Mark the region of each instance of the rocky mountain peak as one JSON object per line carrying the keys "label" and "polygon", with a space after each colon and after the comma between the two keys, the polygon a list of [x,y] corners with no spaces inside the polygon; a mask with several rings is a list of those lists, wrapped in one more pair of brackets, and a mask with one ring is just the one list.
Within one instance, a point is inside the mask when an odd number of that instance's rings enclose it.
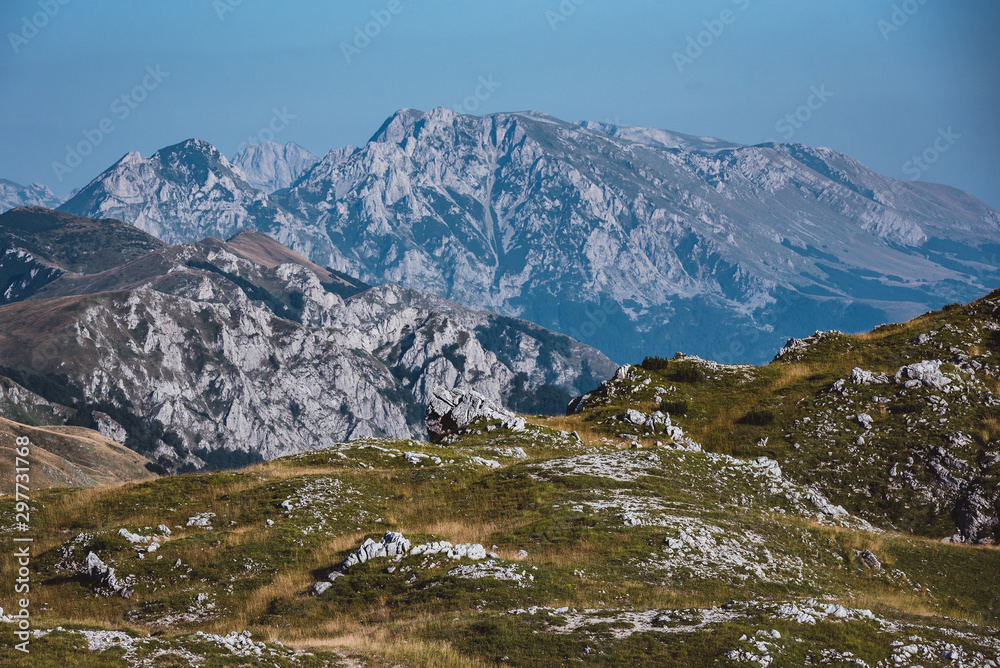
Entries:
{"label": "rocky mountain peak", "polygon": [[317,163],[321,158],[292,142],[282,145],[272,142],[263,142],[245,145],[232,159],[232,164],[246,179],[253,186],[268,193],[290,186],[306,171]]}
{"label": "rocky mountain peak", "polygon": [[235,169],[210,146],[192,139],[146,159],[116,164],[62,207],[74,214],[122,219],[173,243],[213,236],[226,239],[243,227],[263,231],[315,263],[372,283],[395,282],[477,308],[530,320],[595,345],[622,362],[682,350],[728,361],[769,359],[786,339],[820,328],[852,331],[905,318],[952,301],[973,299],[1000,281],[991,253],[1000,246],[1000,215],[971,196],[946,187],[888,178],[831,149],[789,144],[742,145],[714,138],[608,123],[569,123],[535,112],[501,113],[477,117],[438,108],[426,112],[403,108],[388,118],[364,147],[334,150],[300,174],[289,187],[269,194],[256,188],[279,171],[276,144],[257,149],[261,165],[272,165],[254,177],[245,172],[256,159],[246,152]]}
{"label": "rocky mountain peak", "polygon": [[33,183],[26,187],[6,179],[0,179],[0,214],[19,206],[33,206],[56,207],[62,200],[54,195],[47,185],[39,183]]}

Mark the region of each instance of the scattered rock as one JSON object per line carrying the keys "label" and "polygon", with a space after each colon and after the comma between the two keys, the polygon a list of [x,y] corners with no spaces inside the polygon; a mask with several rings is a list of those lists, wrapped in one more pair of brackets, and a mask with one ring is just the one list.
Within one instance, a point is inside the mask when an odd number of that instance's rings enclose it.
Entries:
{"label": "scattered rock", "polygon": [[643,426],[647,419],[646,414],[633,409],[628,409],[623,416],[623,420],[637,426]]}
{"label": "scattered rock", "polygon": [[988,495],[982,487],[974,483],[963,495],[952,511],[952,518],[961,533],[961,537],[967,542],[973,543],[1000,538],[1000,517],[998,517],[998,499],[996,495]]}
{"label": "scattered rock", "polygon": [[524,570],[518,571],[511,567],[504,566],[492,559],[482,563],[460,565],[448,571],[447,575],[463,579],[475,579],[488,578],[519,583],[522,587],[527,586],[527,581],[533,581],[535,577]]}
{"label": "scattered rock", "polygon": [[851,370],[850,382],[854,384],[858,384],[867,386],[875,384],[886,384],[890,382],[889,377],[884,372],[877,375],[873,372],[856,367]]}
{"label": "scattered rock", "polygon": [[401,557],[410,550],[410,542],[400,532],[385,532],[380,542],[376,542],[369,538],[353,553],[346,558],[339,568],[342,572],[354,565],[366,562],[371,559],[379,557]]}
{"label": "scattered rock", "polygon": [[941,372],[942,360],[926,360],[917,363],[904,366],[899,369],[895,375],[895,381],[908,389],[919,387],[923,385],[932,389],[941,390],[946,390],[954,380]]}
{"label": "scattered rock", "polygon": [[197,527],[211,529],[212,527],[212,520],[216,515],[212,512],[205,512],[188,518],[186,526],[191,527]]}
{"label": "scattered rock", "polygon": [[523,431],[527,427],[524,418],[519,417],[509,410],[494,403],[481,394],[471,389],[460,389],[450,390],[440,387],[435,390],[428,403],[425,416],[425,424],[432,441],[437,442],[450,433],[461,432],[478,420],[500,421],[502,428],[514,431]]}
{"label": "scattered rock", "polygon": [[475,560],[485,559],[487,555],[485,548],[479,544],[463,544],[453,545],[447,541],[441,541],[416,546],[409,552],[414,555],[421,554],[427,555],[444,554],[449,558],[456,559],[467,558]]}
{"label": "scattered rock", "polygon": [[117,577],[114,568],[107,565],[93,552],[88,552],[82,573],[93,585],[97,594],[105,596],[117,595],[128,599],[132,593],[128,582],[120,581]]}
{"label": "scattered rock", "polygon": [[872,570],[879,571],[883,570],[881,562],[874,553],[867,549],[865,550],[855,550],[854,552],[866,567]]}

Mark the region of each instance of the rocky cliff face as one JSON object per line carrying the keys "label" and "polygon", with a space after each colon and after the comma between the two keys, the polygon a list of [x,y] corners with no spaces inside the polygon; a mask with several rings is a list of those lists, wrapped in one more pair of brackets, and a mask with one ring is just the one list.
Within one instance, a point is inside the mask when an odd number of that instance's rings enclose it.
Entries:
{"label": "rocky cliff face", "polygon": [[64,211],[93,218],[113,218],[122,220],[169,243],[195,241],[211,235],[226,239],[245,227],[273,233],[277,238],[290,233],[302,244],[311,236],[296,220],[271,201],[266,193],[256,188],[213,146],[201,140],[191,139],[158,151],[146,159],[135,152],[129,153],[80,191],[60,208]]}
{"label": "rocky cliff face", "polygon": [[524,318],[580,339],[623,361],[680,350],[720,360],[767,360],[786,338],[820,327],[856,330],[913,316],[926,308],[978,297],[1000,281],[993,257],[1000,244],[1000,215],[969,195],[947,187],[887,178],[834,151],[791,144],[748,146],[645,128],[625,128],[599,123],[569,123],[535,112],[472,117],[436,108],[428,112],[404,109],[390,117],[363,148],[334,150],[307,171],[292,186],[269,197],[246,182],[210,146],[193,140],[143,159],[132,153],[63,206],[78,215],[116,215],[172,242],[227,235],[242,225],[264,231],[316,262],[373,282],[392,282],[442,296],[462,304]]}
{"label": "rocky cliff face", "polygon": [[[345,299],[335,277],[262,235],[245,233],[228,244],[217,239],[154,250],[121,265],[91,274],[61,273],[26,300],[0,307],[2,373],[51,402],[73,409],[76,421],[108,435],[125,434],[125,444],[170,466],[231,465],[313,449],[332,442],[368,436],[422,437],[423,407],[431,390],[439,386],[472,388],[494,401],[518,404],[554,394],[563,403],[615,367],[595,350],[530,324],[487,313],[477,313],[432,296],[390,285],[357,291]],[[52,350],[32,357],[30,350]]]}
{"label": "rocky cliff face", "polygon": [[270,193],[290,186],[305,172],[321,159],[295,143],[289,143],[282,145],[272,142],[264,142],[259,144],[249,144],[242,148],[231,160],[233,167],[237,168],[251,185],[260,190]]}

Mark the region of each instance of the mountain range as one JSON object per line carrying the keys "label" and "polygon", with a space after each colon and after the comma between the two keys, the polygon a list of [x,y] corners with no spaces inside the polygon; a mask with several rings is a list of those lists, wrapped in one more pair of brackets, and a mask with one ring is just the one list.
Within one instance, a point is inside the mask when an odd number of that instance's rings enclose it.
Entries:
{"label": "mountain range", "polygon": [[4,212],[19,206],[41,206],[53,208],[65,201],[54,195],[48,187],[40,183],[33,183],[27,187],[6,179],[0,179],[0,213]]}
{"label": "mountain range", "polygon": [[363,436],[422,437],[424,404],[435,387],[468,387],[495,401],[528,412],[562,412],[570,397],[594,386],[616,366],[598,351],[525,321],[464,308],[432,295],[390,284],[372,287],[347,275],[318,266],[258,232],[242,231],[226,241],[213,237],[173,247],[121,221],[86,219],[38,207],[21,207],[0,215],[0,276],[5,288],[0,314],[0,374],[16,386],[21,399],[7,418],[18,419],[28,411],[36,424],[66,424],[92,428],[159,463],[163,470],[234,466]]}
{"label": "mountain range", "polygon": [[309,156],[296,146],[245,149],[231,162],[207,142],[191,140],[160,150],[148,159],[131,152],[60,207],[78,216],[119,218],[174,244],[214,235],[224,238],[245,227],[262,231],[315,262],[372,283],[393,282],[469,306],[527,319],[596,347],[620,362],[679,350],[725,361],[765,361],[787,338],[820,328],[856,331],[888,321],[900,321],[946,303],[971,300],[998,284],[996,253],[1000,246],[1000,215],[975,198],[951,187],[889,178],[836,151],[793,144],[742,145],[717,139],[590,122],[569,123],[535,112],[468,116],[437,108],[427,112],[405,109],[393,114],[362,147],[336,149],[308,168]]}

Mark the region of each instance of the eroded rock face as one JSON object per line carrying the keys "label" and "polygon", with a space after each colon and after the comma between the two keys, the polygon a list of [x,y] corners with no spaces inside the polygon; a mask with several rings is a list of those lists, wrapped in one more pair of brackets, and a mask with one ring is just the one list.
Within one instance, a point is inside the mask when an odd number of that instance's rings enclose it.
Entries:
{"label": "eroded rock face", "polygon": [[[91,275],[64,276],[46,285],[37,298],[70,298],[69,305],[44,325],[56,341],[56,354],[41,360],[52,364],[17,379],[29,389],[51,392],[53,385],[44,378],[57,364],[62,386],[66,386],[101,433],[157,460],[168,469],[201,468],[206,462],[223,468],[309,450],[334,442],[366,437],[424,438],[423,409],[435,388],[465,387],[499,408],[517,392],[528,396],[544,384],[568,396],[590,388],[580,385],[595,371],[609,374],[616,366],[597,351],[531,324],[468,310],[436,297],[392,285],[377,286],[343,297],[331,291],[333,276],[264,236],[249,252],[216,239],[160,249],[132,261],[126,267]],[[0,353],[15,366],[31,368],[31,359],[17,363],[26,349],[0,327]],[[32,300],[10,305],[0,316],[23,325],[43,302]]]}
{"label": "eroded rock face", "polygon": [[348,556],[339,568],[341,574],[353,566],[360,563],[364,563],[371,559],[381,557],[395,557],[405,555],[410,549],[411,543],[400,532],[389,532],[385,533],[378,543],[369,538],[354,552]]}
{"label": "eroded rock face", "polygon": [[996,494],[990,494],[980,486],[974,484],[963,496],[952,512],[952,518],[959,530],[963,539],[967,542],[978,542],[988,540],[996,541],[1000,539],[1000,501]]}
{"label": "eroded rock face", "polygon": [[257,144],[247,144],[232,158],[231,163],[246,179],[254,187],[269,193],[289,186],[318,161],[320,158],[295,143],[280,145],[273,142],[264,142]]}
{"label": "eroded rock face", "polygon": [[439,387],[428,402],[425,423],[429,435],[433,441],[438,441],[448,434],[460,432],[479,420],[490,422],[500,421],[500,427],[514,431],[523,431],[526,421],[474,390],[457,390],[450,391]]}

